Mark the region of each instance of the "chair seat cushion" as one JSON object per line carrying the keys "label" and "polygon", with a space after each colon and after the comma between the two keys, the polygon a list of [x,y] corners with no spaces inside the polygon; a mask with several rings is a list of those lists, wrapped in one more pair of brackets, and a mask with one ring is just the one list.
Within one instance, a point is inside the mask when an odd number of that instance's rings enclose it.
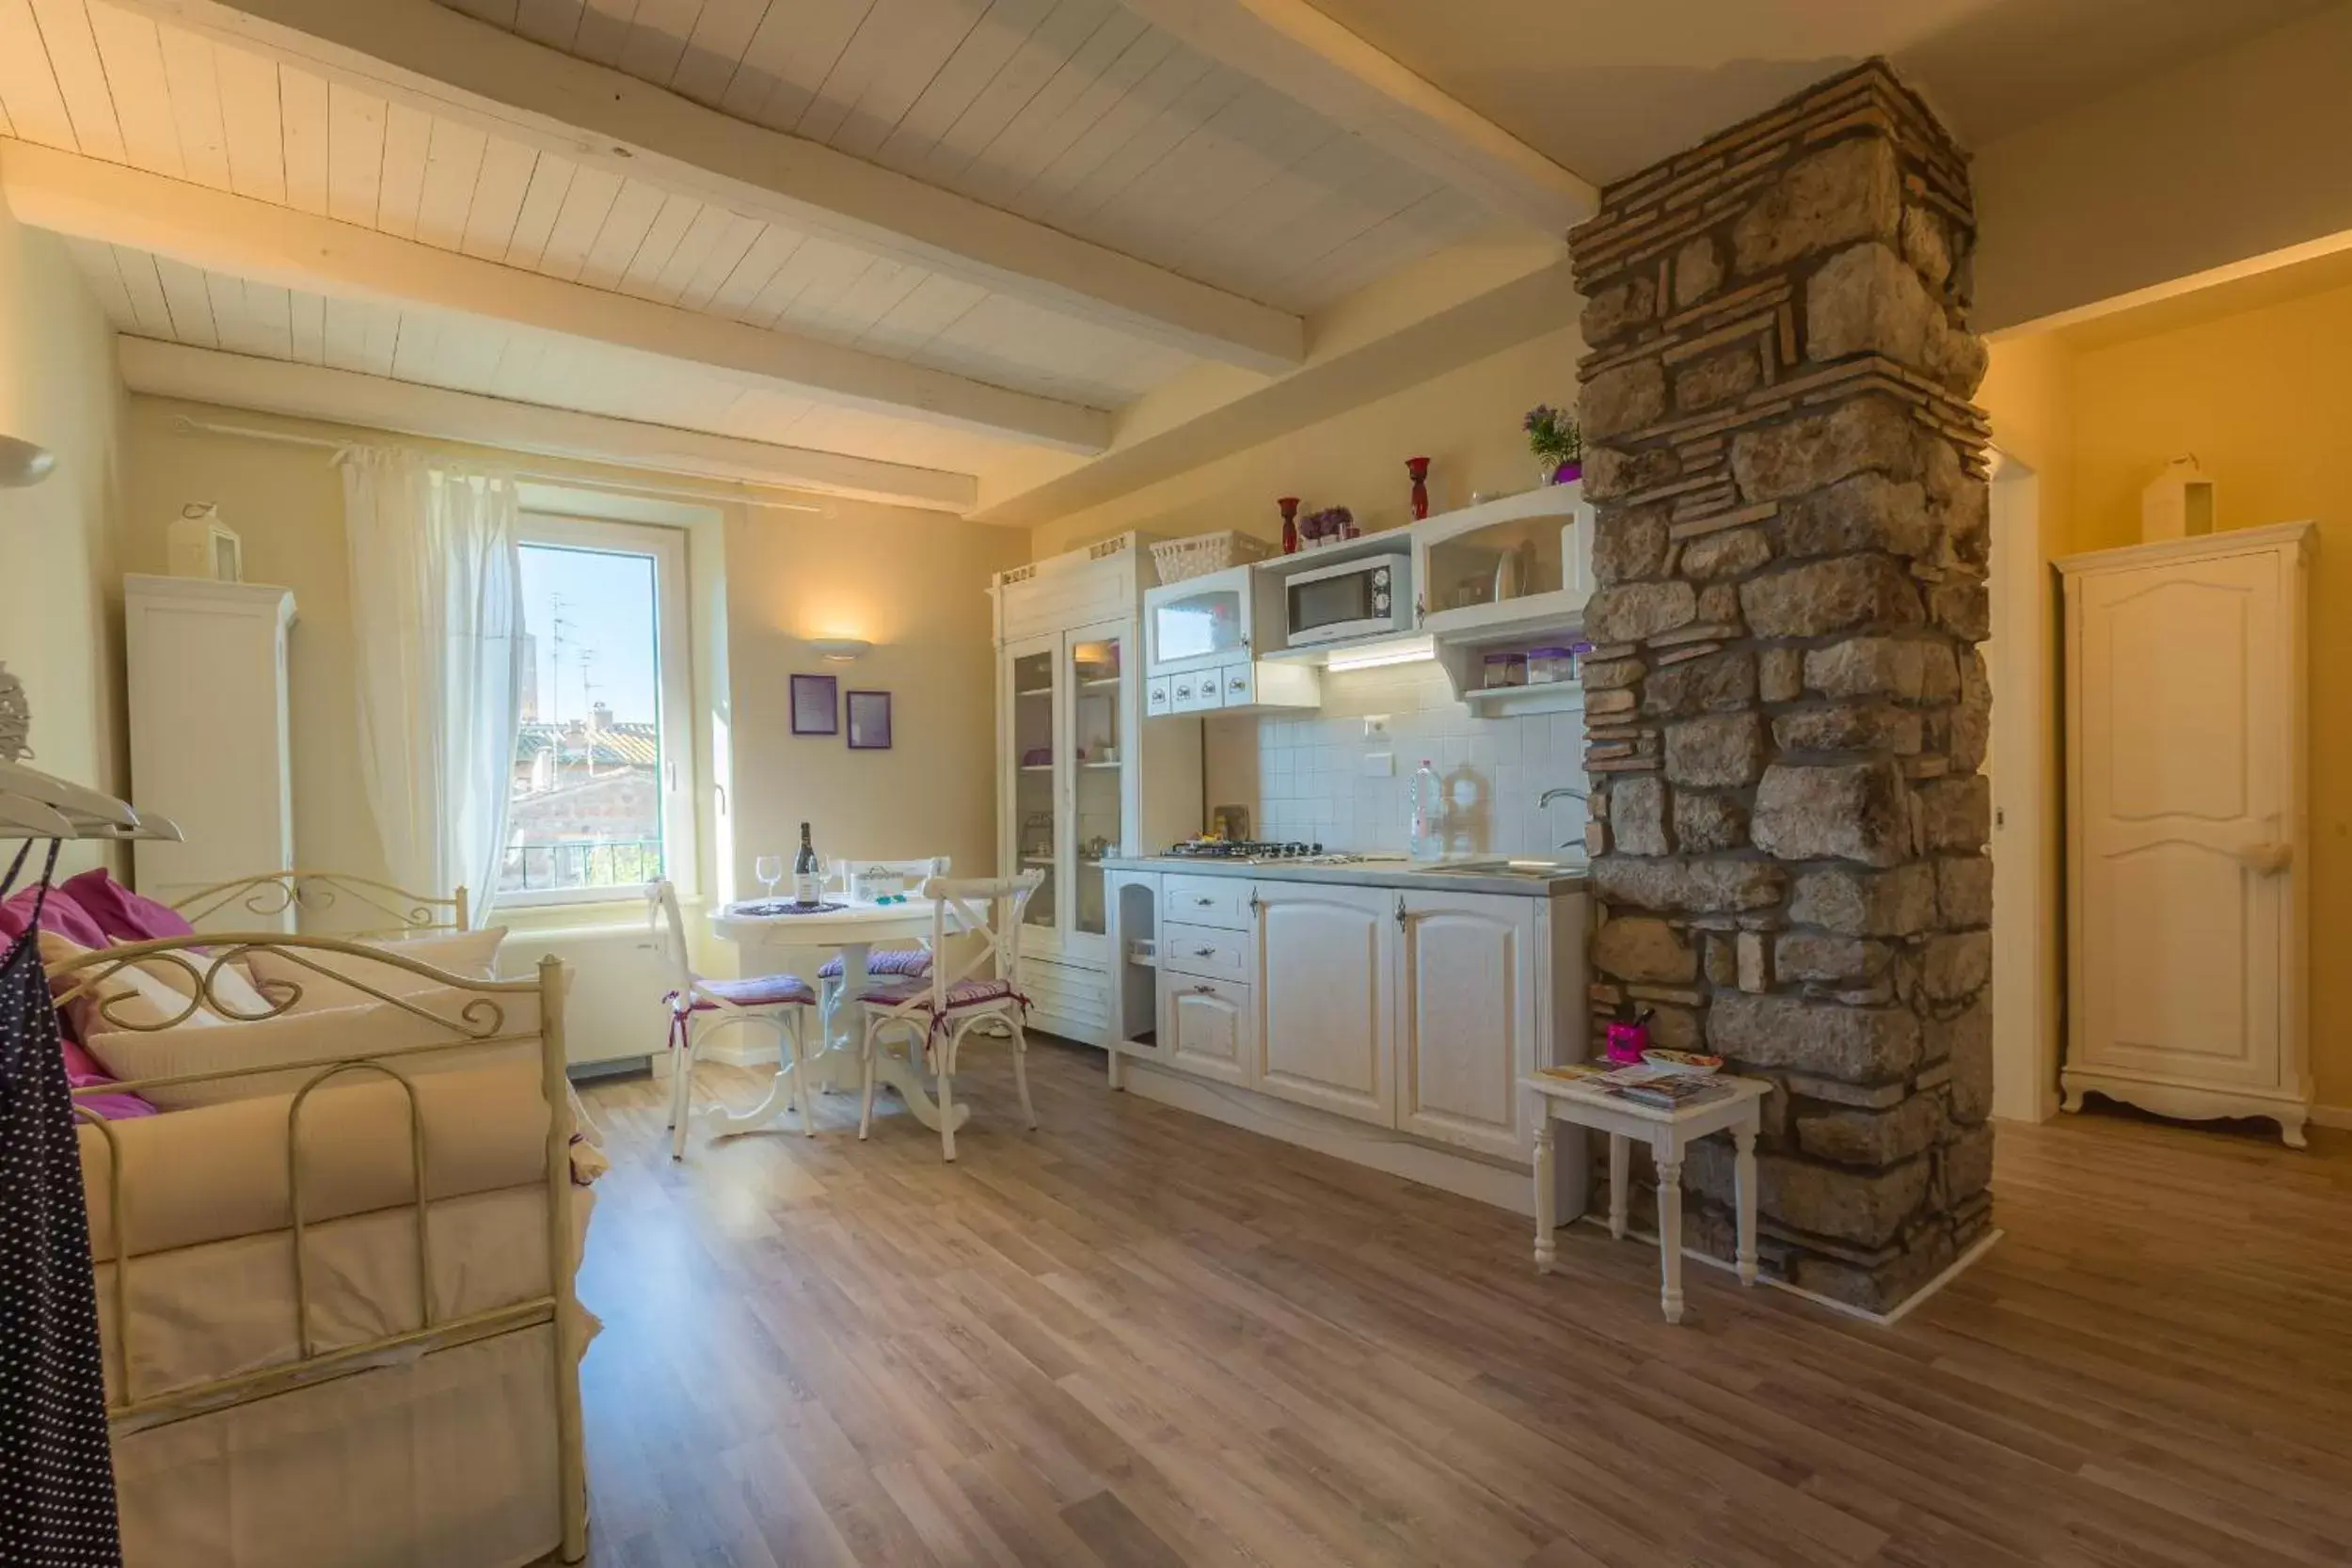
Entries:
{"label": "chair seat cushion", "polygon": [[[1027,1006],[1027,999],[1016,992],[1009,981],[974,977],[955,982],[948,990],[946,1007],[952,1011],[1009,1001]],[[907,984],[872,988],[862,994],[861,1002],[879,1006],[900,1006],[912,1004],[923,1010],[930,1010],[934,1001],[930,987]]]}
{"label": "chair seat cushion", "polygon": [[[712,1010],[722,1003],[739,1007],[752,1007],[789,1005],[813,1005],[817,997],[806,982],[790,974],[732,979],[705,979],[697,981],[697,993],[692,1005],[694,1010]],[[672,1006],[675,1006],[677,993],[674,993]]]}
{"label": "chair seat cushion", "polygon": [[[929,977],[932,971],[933,954],[927,949],[887,949],[870,952],[866,966],[868,975],[887,975]],[[835,980],[844,978],[846,971],[845,960],[837,955],[825,962],[818,972],[821,979]]]}

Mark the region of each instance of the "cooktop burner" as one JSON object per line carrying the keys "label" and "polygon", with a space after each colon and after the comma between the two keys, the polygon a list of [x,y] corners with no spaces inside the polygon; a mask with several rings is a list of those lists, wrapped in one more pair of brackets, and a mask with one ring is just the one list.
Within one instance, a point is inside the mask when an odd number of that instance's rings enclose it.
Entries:
{"label": "cooktop burner", "polygon": [[1170,847],[1166,854],[1178,858],[1259,861],[1302,859],[1323,855],[1322,845],[1293,841],[1216,841],[1196,840],[1183,842]]}

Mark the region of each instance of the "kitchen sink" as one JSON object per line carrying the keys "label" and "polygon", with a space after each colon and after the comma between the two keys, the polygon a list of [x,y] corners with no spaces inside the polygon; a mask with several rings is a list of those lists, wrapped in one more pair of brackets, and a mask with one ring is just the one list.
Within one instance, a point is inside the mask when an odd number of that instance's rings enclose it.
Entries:
{"label": "kitchen sink", "polygon": [[1584,873],[1588,863],[1584,860],[1497,859],[1415,863],[1410,869],[1420,874],[1441,875],[1509,876],[1532,879],[1546,879]]}

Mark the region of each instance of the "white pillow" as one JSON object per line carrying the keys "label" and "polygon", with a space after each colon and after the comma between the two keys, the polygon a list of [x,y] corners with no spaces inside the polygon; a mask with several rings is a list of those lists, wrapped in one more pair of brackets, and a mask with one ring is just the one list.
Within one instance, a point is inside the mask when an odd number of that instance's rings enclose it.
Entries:
{"label": "white pillow", "polygon": [[[402,1006],[373,1001],[350,1007],[312,1007],[257,1022],[224,1022],[201,1029],[180,1027],[152,1032],[113,1031],[95,1034],[84,1042],[108,1073],[126,1082],[181,1074],[355,1057],[401,1046],[454,1041],[463,1034],[535,1034],[540,1024],[535,994],[495,997],[503,1016],[465,1023],[462,1010],[482,999],[484,993],[454,988],[429,986],[404,995]],[[138,1092],[163,1111],[295,1091],[318,1069],[308,1069],[143,1089]],[[409,1076],[458,1068],[480,1067],[511,1053],[528,1058],[536,1049],[527,1041],[487,1051],[437,1052],[393,1058],[389,1064]],[[412,1006],[458,1024],[453,1031],[405,1010]],[[364,1081],[375,1074],[355,1074],[350,1081]]]}
{"label": "white pillow", "polygon": [[[187,997],[194,985],[189,974],[173,961],[162,959],[116,967],[96,963],[73,974],[63,982],[72,995],[72,1008],[76,1031],[153,1029],[171,1020],[173,1028],[209,1027],[224,1022],[206,1007],[189,1009]],[[45,929],[39,933],[40,955],[45,967],[65,962],[87,951]],[[204,955],[191,952],[184,958],[200,972],[209,960]]]}
{"label": "white pillow", "polygon": [[[286,1011],[300,1013],[373,1004],[379,999],[333,976],[342,975],[389,996],[403,997],[437,988],[439,982],[397,966],[332,949],[255,950],[248,958],[254,982],[266,994],[281,982],[298,988],[300,994]],[[358,945],[375,948],[470,979],[495,979],[499,953],[508,928],[500,927],[401,940],[366,941]]]}

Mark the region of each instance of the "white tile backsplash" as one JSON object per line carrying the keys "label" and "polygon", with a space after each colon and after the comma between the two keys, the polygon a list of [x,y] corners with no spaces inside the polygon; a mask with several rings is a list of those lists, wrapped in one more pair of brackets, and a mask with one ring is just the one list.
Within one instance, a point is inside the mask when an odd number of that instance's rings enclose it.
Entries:
{"label": "white tile backsplash", "polygon": [[[1406,785],[1424,757],[1435,762],[1454,803],[1448,825],[1449,850],[1519,855],[1556,854],[1565,844],[1581,849],[1585,815],[1581,802],[1563,799],[1546,812],[1536,804],[1541,792],[1563,784],[1583,790],[1581,717],[1575,713],[1487,719],[1456,701],[1441,667],[1425,662],[1324,674],[1324,706],[1317,712],[1207,721],[1204,763],[1210,805],[1246,804],[1260,838],[1318,841],[1334,849],[1402,851],[1407,837]],[[1383,750],[1394,753],[1392,776],[1367,777],[1363,758]],[[1367,737],[1364,719],[1385,714],[1388,734]]]}

